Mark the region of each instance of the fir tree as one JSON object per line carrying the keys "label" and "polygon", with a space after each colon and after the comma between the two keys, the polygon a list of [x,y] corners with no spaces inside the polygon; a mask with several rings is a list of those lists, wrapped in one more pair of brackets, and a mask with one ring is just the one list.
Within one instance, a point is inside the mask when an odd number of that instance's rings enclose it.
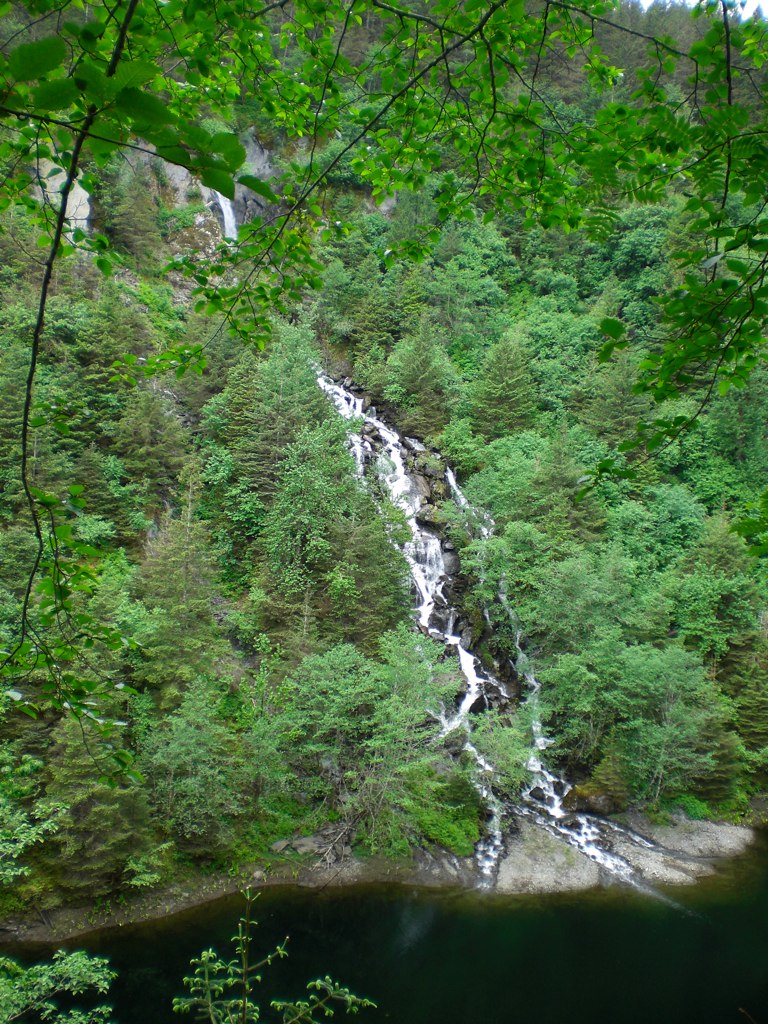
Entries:
{"label": "fir tree", "polygon": [[483,361],[477,378],[469,389],[469,416],[473,429],[488,440],[493,440],[527,427],[531,424],[536,410],[536,387],[529,369],[530,357],[520,342],[511,335],[507,335],[491,348]]}

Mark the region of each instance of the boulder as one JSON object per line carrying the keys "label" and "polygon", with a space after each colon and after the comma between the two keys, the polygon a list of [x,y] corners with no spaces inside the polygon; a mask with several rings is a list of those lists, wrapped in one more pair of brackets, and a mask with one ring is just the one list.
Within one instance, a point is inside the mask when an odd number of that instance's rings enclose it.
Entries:
{"label": "boulder", "polygon": [[416,521],[423,526],[436,526],[442,524],[442,517],[438,509],[432,505],[427,503],[421,506],[415,516]]}
{"label": "boulder", "polygon": [[467,650],[473,651],[477,645],[474,638],[474,631],[471,625],[465,625],[462,629],[460,636],[462,646]]}
{"label": "boulder", "polygon": [[446,575],[454,575],[460,572],[460,558],[454,551],[443,550],[443,561]]}
{"label": "boulder", "polygon": [[419,453],[426,452],[426,447],[421,442],[414,438],[406,436],[402,436],[402,443],[406,448],[415,453]]}
{"label": "boulder", "polygon": [[487,710],[487,701],[484,695],[480,694],[468,709],[468,714],[481,714]]}
{"label": "boulder", "polygon": [[424,451],[419,453],[414,461],[417,472],[436,480],[442,480],[445,472],[444,467],[439,457],[429,452]]}
{"label": "boulder", "polygon": [[602,815],[607,815],[615,813],[622,809],[619,803],[612,794],[592,784],[576,785],[566,794],[563,803],[564,807],[571,811]]}
{"label": "boulder", "polygon": [[453,756],[460,756],[464,749],[467,737],[466,732],[461,728],[457,728],[446,734],[443,741],[446,748]]}
{"label": "boulder", "polygon": [[426,477],[420,474],[413,473],[411,476],[412,483],[418,495],[427,501],[431,500],[432,494],[432,486]]}
{"label": "boulder", "polygon": [[294,851],[300,854],[317,854],[324,851],[324,847],[316,837],[302,837],[297,839],[292,840],[290,844]]}
{"label": "boulder", "polygon": [[601,880],[599,866],[561,839],[525,820],[520,820],[518,834],[507,834],[505,844],[507,852],[500,862],[496,882],[496,891],[504,893],[541,893],[588,889],[598,886]]}

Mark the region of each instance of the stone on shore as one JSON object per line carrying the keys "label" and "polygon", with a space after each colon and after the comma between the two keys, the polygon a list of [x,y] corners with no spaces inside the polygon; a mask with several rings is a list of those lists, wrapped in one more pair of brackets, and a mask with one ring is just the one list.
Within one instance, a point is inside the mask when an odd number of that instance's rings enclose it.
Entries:
{"label": "stone on shore", "polygon": [[649,825],[642,828],[643,833],[650,839],[660,845],[694,857],[718,858],[734,856],[743,853],[753,841],[755,836],[754,830],[748,827],[705,821],[694,821],[681,816],[676,818],[668,825]]}
{"label": "stone on shore", "polygon": [[495,889],[501,893],[549,893],[589,889],[597,886],[601,883],[600,870],[595,863],[563,840],[525,820],[520,820],[517,833],[507,837],[507,853],[500,862]]}

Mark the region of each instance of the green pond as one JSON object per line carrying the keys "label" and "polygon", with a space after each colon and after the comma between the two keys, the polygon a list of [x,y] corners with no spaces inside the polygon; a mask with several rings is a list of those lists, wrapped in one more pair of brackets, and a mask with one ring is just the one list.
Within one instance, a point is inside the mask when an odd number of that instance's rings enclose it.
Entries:
{"label": "green pond", "polygon": [[[731,863],[719,877],[690,888],[664,891],[676,905],[613,887],[577,896],[495,897],[478,892],[436,892],[400,886],[370,886],[320,891],[292,887],[265,889],[256,903],[255,948],[265,953],[288,934],[290,957],[265,970],[259,997],[264,1008],[271,998],[298,995],[310,978],[329,974],[379,1005],[351,1019],[417,1024],[655,1024],[666,1022],[757,1024],[768,1024],[768,842],[765,835],[749,855]],[[183,991],[182,980],[192,956],[211,945],[224,955],[242,909],[242,898],[232,897],[149,924],[92,934],[77,944],[110,957],[121,976],[112,993],[116,1020],[123,1024],[160,1024],[187,1019],[171,1012],[171,997]]]}

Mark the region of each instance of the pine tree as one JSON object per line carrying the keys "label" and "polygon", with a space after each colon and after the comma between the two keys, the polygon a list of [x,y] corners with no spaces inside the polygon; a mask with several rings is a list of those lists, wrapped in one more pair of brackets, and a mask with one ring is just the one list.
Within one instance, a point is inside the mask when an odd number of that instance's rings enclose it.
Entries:
{"label": "pine tree", "polygon": [[133,657],[135,679],[161,690],[161,702],[166,706],[177,704],[180,693],[197,677],[215,669],[221,674],[229,660],[227,647],[214,620],[212,604],[216,594],[214,565],[210,554],[206,526],[194,517],[195,490],[193,481],[189,479],[180,515],[166,514],[155,536],[147,542],[144,558],[134,581],[134,592],[150,614],[140,637],[141,647]]}
{"label": "pine tree", "polygon": [[0,365],[0,513],[4,519],[10,518],[19,507],[23,499],[19,466],[21,451],[20,433],[22,414],[22,398],[24,391],[24,383],[28,369],[28,354],[21,345],[10,345],[4,348]]}
{"label": "pine tree", "polygon": [[384,397],[395,404],[401,411],[400,420],[405,431],[423,437],[438,433],[448,421],[457,385],[457,378],[434,324],[425,315],[417,332],[398,343],[387,364],[388,383],[384,391]]}
{"label": "pine tree", "polygon": [[635,393],[638,359],[629,352],[618,353],[611,362],[600,367],[592,379],[592,392],[587,402],[583,417],[584,423],[598,436],[613,446],[631,436],[639,423],[653,413],[653,405],[648,396]]}
{"label": "pine tree", "polygon": [[257,359],[248,353],[231,372],[226,394],[225,405],[226,426],[223,439],[234,457],[238,482],[243,483],[263,501],[268,501],[274,494],[279,465],[284,451],[294,439],[302,426],[320,423],[332,414],[331,405],[318,386],[311,360],[314,355],[305,332],[282,327],[282,340],[273,345],[267,354]]}
{"label": "pine tree", "polygon": [[53,889],[44,897],[46,906],[56,906],[64,896],[92,899],[115,892],[120,887],[129,858],[140,854],[151,838],[148,808],[144,794],[136,783],[123,780],[111,786],[104,778],[108,761],[97,733],[73,719],[63,719],[55,728],[48,758],[49,781],[45,787],[45,800],[65,806],[57,831],[44,846],[35,861],[44,878],[33,876],[29,884],[35,891],[44,888],[46,878]]}
{"label": "pine tree", "polygon": [[150,270],[156,263],[158,253],[162,252],[162,240],[158,219],[158,208],[153,195],[152,180],[146,168],[138,172],[124,177],[117,187],[114,204],[108,212],[108,219],[116,245],[133,255],[138,266]]}
{"label": "pine tree", "polygon": [[139,390],[131,397],[116,428],[115,449],[122,462],[128,479],[142,482],[146,489],[146,500],[150,510],[159,510],[168,503],[175,491],[178,477],[184,463],[186,440],[182,426],[170,402],[151,390]]}
{"label": "pine tree", "polygon": [[226,847],[234,838],[236,818],[244,814],[255,798],[258,767],[247,764],[239,738],[220,716],[221,688],[203,680],[199,680],[189,688],[177,710],[153,728],[144,743],[139,763],[148,777],[153,807],[163,828],[185,848],[195,853],[209,856],[215,851]]}
{"label": "pine tree", "polygon": [[511,335],[506,335],[488,351],[480,369],[478,376],[469,389],[469,417],[474,430],[488,440],[493,440],[531,425],[536,409],[536,386],[529,369],[530,357],[522,344]]}

